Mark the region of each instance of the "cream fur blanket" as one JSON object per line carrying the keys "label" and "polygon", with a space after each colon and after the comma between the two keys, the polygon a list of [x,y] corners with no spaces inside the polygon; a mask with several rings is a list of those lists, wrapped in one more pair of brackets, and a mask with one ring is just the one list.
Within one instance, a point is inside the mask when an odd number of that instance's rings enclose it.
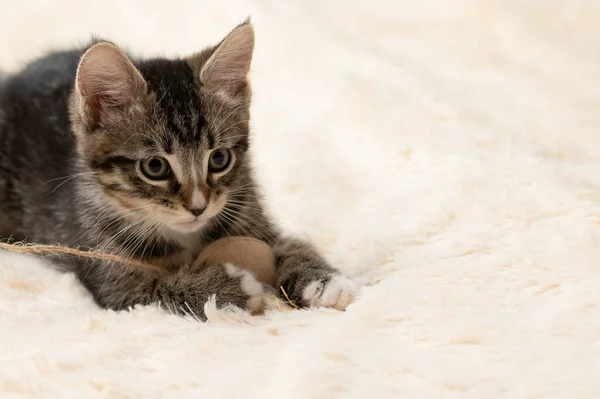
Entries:
{"label": "cream fur blanket", "polygon": [[279,311],[276,307],[263,317],[213,313],[209,324],[200,324],[148,308],[120,314],[99,310],[72,277],[55,273],[33,258],[0,253],[0,398],[187,398],[270,397],[279,398],[372,397],[572,398],[599,397],[600,381],[600,1],[518,0],[413,0],[195,1],[0,1],[0,6],[0,67],[11,70],[44,50],[85,41],[94,31],[142,54],[185,54],[217,40],[248,15],[252,16],[258,38],[253,71],[255,95],[253,121],[256,162],[273,211],[287,229],[312,237],[336,265],[365,282],[361,298],[345,312],[325,310]]}

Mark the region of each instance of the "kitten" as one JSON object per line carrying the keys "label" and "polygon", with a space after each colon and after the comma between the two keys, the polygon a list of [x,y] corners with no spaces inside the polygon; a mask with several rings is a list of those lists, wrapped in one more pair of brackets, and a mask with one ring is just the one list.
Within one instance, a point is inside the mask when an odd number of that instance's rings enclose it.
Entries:
{"label": "kitten", "polygon": [[87,48],[52,53],[27,65],[22,71],[0,82],[0,236],[106,252],[158,265],[172,271],[169,275],[120,263],[60,256],[53,260],[76,274],[100,306],[116,310],[155,303],[181,315],[190,311],[203,320],[205,302],[216,293],[217,306],[234,305],[256,313],[264,307],[264,287],[239,265],[221,264],[202,269],[193,267],[193,261],[205,245],[224,236],[247,235],[269,242],[276,256],[277,282],[299,306],[325,306],[343,309],[357,296],[358,286],[331,267],[310,243],[284,235],[267,218],[259,202],[249,158],[249,106],[252,92],[247,78],[254,48],[254,30],[248,20],[231,31],[220,43],[183,59],[133,59],[113,43],[96,40]]}

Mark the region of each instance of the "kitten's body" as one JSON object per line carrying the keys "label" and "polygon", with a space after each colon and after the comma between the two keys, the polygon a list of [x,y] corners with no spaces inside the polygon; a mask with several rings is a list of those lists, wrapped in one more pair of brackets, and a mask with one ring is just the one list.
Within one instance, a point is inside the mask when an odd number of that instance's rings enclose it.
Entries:
{"label": "kitten's body", "polygon": [[[264,215],[258,200],[247,151],[250,90],[245,77],[249,64],[248,47],[254,42],[247,24],[233,31],[222,43],[186,59],[156,59],[131,61],[115,46],[105,43],[77,50],[54,53],[31,63],[24,70],[0,83],[0,237],[99,250],[163,266],[173,273],[164,277],[152,271],[111,262],[61,258],[54,260],[75,273],[103,307],[122,309],[139,304],[160,303],[177,312],[191,311],[204,318],[203,305],[215,293],[220,305],[232,304],[258,311],[262,305],[262,287],[246,272],[231,265],[219,265],[207,270],[193,268],[192,262],[207,243],[228,235],[248,235],[267,241],[272,245],[277,259],[278,281],[298,304],[345,307],[355,295],[356,288],[329,266],[310,244],[283,237]],[[141,154],[158,154],[171,165],[171,177],[156,182],[141,175]],[[232,159],[224,172],[206,172],[206,158],[213,148],[226,148]]]}

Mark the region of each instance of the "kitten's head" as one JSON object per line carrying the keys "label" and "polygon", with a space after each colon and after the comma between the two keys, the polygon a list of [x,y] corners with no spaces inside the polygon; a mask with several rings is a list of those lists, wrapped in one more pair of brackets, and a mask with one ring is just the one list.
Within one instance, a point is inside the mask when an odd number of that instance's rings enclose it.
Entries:
{"label": "kitten's head", "polygon": [[235,29],[217,45],[184,59],[154,59],[133,63],[122,49],[109,42],[99,42],[90,47],[80,59],[70,107],[71,118],[80,158],[92,172],[91,176],[107,200],[127,213],[147,218],[177,231],[189,232],[198,230],[222,210],[232,193],[243,189],[249,178],[246,154],[248,144],[250,89],[247,79],[253,53],[254,35],[252,26],[247,22]]}

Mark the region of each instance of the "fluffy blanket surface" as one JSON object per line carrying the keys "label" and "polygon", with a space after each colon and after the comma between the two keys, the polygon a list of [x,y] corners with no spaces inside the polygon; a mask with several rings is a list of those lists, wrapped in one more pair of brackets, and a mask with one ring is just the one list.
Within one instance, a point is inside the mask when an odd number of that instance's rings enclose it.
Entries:
{"label": "fluffy blanket surface", "polygon": [[47,50],[83,43],[95,32],[140,54],[184,55],[215,42],[250,14],[258,36],[252,74],[254,93],[252,132],[256,164],[272,212],[287,230],[312,238],[336,266],[364,283],[360,298],[344,313],[320,308],[293,312],[273,307],[262,317],[212,311],[206,324],[169,315],[153,306],[120,313],[100,310],[72,276],[57,273],[36,259],[10,253],[0,253],[0,398],[217,398],[234,397],[315,398],[336,397],[495,398],[599,397],[600,377],[600,2],[596,0],[432,0],[176,1],[5,1],[0,1],[0,68],[11,71]]}

